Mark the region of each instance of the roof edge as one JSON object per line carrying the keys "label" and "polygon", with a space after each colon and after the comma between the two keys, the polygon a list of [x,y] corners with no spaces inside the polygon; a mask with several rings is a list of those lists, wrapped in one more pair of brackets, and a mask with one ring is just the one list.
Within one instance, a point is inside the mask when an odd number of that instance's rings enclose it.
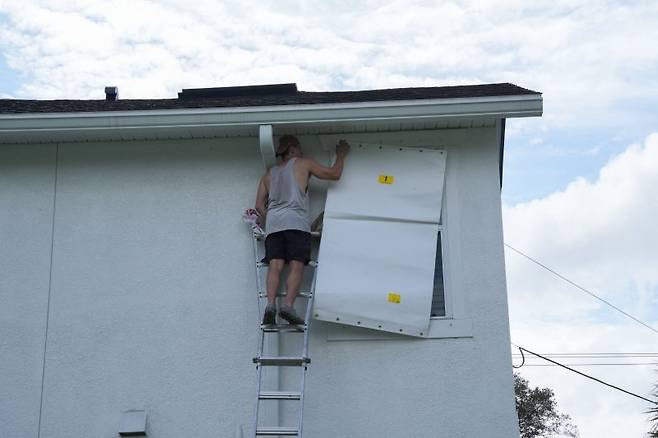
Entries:
{"label": "roof edge", "polygon": [[0,130],[2,126],[1,123],[6,120],[37,119],[92,118],[115,118],[149,116],[204,115],[239,113],[254,113],[275,111],[288,113],[302,111],[344,110],[350,109],[412,107],[446,106],[465,105],[481,103],[502,103],[527,101],[543,102],[542,93],[531,94],[457,98],[418,99],[335,103],[323,103],[284,105],[250,106],[216,107],[165,109],[113,111],[49,112],[15,113],[0,113]]}
{"label": "roof edge", "polygon": [[260,107],[224,107],[216,108],[107,112],[0,114],[0,133],[5,144],[13,138],[29,138],[33,134],[57,133],[65,139],[67,133],[87,132],[90,137],[102,131],[107,136],[120,138],[122,134],[141,130],[215,128],[242,127],[252,129],[260,125],[292,125],[346,123],[359,123],[371,121],[416,119],[421,120],[435,120],[449,118],[508,118],[541,116],[543,109],[541,94],[445,99],[431,99],[399,101],[264,106]]}

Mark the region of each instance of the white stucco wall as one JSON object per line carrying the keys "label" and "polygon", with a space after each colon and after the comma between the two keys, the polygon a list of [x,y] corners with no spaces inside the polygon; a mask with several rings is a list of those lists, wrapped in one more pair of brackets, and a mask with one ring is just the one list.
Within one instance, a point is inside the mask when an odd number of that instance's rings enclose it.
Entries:
{"label": "white stucco wall", "polygon": [[46,318],[49,284],[55,167],[55,147],[51,145],[34,145],[29,147],[19,146],[0,146],[0,437],[36,437],[38,428]]}
{"label": "white stucco wall", "polygon": [[[15,169],[1,174],[2,239],[24,245],[2,245],[0,258],[13,274],[2,280],[0,294],[9,304],[0,308],[0,325],[10,336],[1,340],[0,383],[17,396],[0,395],[0,421],[5,424],[2,437],[36,437],[38,418],[49,279],[53,196],[57,153],[57,185],[48,337],[40,437],[116,437],[121,410],[147,409],[149,437],[232,437],[237,423],[250,431],[255,391],[256,309],[250,237],[239,213],[253,203],[261,166],[257,138],[245,139],[10,146],[1,148],[2,166]],[[476,437],[518,437],[514,409],[500,209],[496,128],[477,129],[346,135],[349,141],[442,147],[448,151],[446,182],[446,224],[450,246],[450,293],[460,296],[460,313],[473,321],[472,337],[453,339],[396,339],[328,341],[330,323],[312,323],[311,364],[307,379],[305,436],[314,437]],[[315,156],[323,156],[317,137],[301,138],[303,146]],[[321,209],[321,196],[315,196],[313,211]],[[323,184],[316,184],[312,194],[317,195]],[[287,372],[281,379],[285,385],[291,377]]]}

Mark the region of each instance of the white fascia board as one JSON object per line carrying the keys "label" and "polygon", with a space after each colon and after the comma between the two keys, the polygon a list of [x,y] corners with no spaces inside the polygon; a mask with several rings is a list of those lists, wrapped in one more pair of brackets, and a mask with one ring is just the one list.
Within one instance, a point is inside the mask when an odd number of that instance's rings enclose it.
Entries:
{"label": "white fascia board", "polygon": [[191,109],[57,113],[0,114],[0,134],[26,134],[30,132],[103,131],[125,131],[147,129],[164,129],[217,127],[255,127],[262,125],[320,124],[342,122],[360,122],[382,120],[462,118],[494,117],[499,118],[540,116],[542,112],[542,95],[509,96],[445,99],[421,99],[398,101],[264,106],[252,107],[202,108]]}

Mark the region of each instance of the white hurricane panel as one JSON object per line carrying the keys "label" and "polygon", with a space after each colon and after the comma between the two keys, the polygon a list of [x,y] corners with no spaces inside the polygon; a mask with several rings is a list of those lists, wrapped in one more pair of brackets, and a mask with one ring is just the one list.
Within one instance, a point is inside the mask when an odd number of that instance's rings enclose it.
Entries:
{"label": "white hurricane panel", "polygon": [[428,327],[432,297],[434,266],[438,225],[430,224],[361,221],[357,220],[331,220],[324,234],[317,282],[314,313],[317,319],[424,337]]}
{"label": "white hurricane panel", "polygon": [[366,145],[351,148],[341,180],[329,187],[325,212],[314,308],[314,315],[316,319],[417,336],[427,336],[432,298],[436,249],[445,167],[445,151]]}
{"label": "white hurricane panel", "polygon": [[428,149],[369,145],[353,145],[346,161],[340,182],[330,186],[325,209],[325,217],[359,217],[377,219],[428,222],[439,223],[440,219],[446,155],[444,151]]}

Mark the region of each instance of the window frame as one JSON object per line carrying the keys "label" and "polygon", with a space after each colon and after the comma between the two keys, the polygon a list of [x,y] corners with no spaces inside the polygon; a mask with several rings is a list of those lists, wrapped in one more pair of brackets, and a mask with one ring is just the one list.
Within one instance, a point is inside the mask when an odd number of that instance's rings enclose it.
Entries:
{"label": "window frame", "polygon": [[442,276],[443,290],[444,312],[444,316],[431,316],[432,309],[430,307],[430,326],[433,320],[438,320],[451,318],[452,312],[452,300],[446,286],[450,284],[448,277],[450,276],[447,265],[448,259],[445,255],[448,254],[447,249],[447,237],[450,235],[447,233],[446,218],[448,214],[446,201],[447,191],[446,187],[447,183],[447,175],[448,163],[446,159],[446,168],[442,198],[441,214],[439,222],[438,231],[440,241]]}

